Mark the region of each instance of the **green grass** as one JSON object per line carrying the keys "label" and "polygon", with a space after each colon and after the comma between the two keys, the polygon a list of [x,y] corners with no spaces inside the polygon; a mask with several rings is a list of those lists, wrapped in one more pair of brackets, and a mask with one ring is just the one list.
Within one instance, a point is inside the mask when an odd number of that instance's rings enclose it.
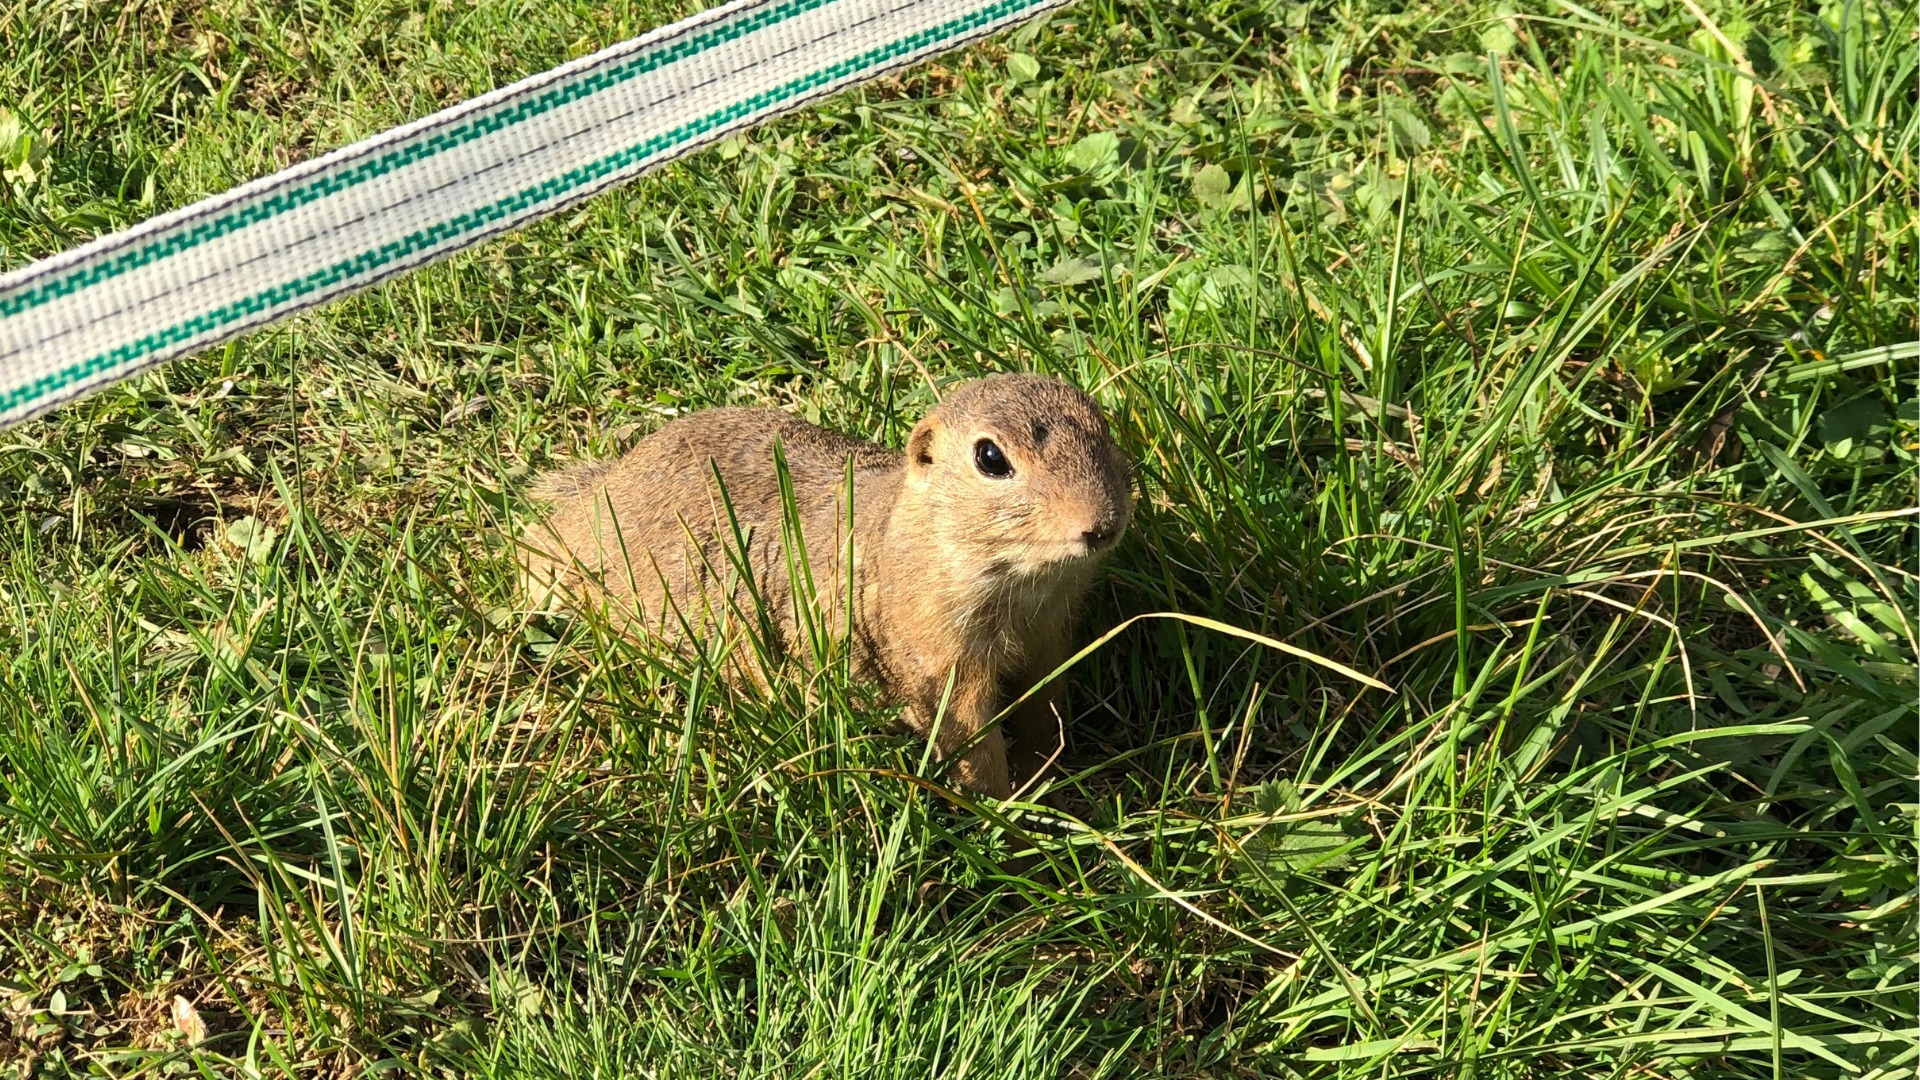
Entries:
{"label": "green grass", "polygon": [[[0,1066],[24,1075],[893,1076],[1895,1077],[1916,1069],[1916,605],[1916,15],[1907,3],[1470,4],[1087,0],[1047,23],[826,103],[478,251],[105,392],[0,438]],[[580,624],[516,612],[500,536],[534,469],[628,446],[671,409],[762,402],[898,445],[939,379],[1004,368],[1053,371],[1097,393],[1143,477],[1137,521],[1087,615],[1087,640],[1136,613],[1176,612],[1279,638],[1390,682],[1389,696],[1238,637],[1164,618],[1130,626],[1078,664],[1060,808],[978,806],[911,779],[938,773],[833,671],[747,696]],[[681,16],[679,5],[351,0],[19,1],[0,9],[0,265],[12,267]],[[191,1047],[168,1012],[179,995],[210,1033]]]}

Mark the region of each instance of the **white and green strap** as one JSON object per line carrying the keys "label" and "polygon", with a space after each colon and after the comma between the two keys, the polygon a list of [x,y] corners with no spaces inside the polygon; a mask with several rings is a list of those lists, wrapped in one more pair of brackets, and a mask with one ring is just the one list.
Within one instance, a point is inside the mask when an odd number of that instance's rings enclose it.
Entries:
{"label": "white and green strap", "polygon": [[0,427],[28,418],[93,389],[404,272],[546,215],[760,121],[1062,5],[1068,0],[739,0],[0,277]]}

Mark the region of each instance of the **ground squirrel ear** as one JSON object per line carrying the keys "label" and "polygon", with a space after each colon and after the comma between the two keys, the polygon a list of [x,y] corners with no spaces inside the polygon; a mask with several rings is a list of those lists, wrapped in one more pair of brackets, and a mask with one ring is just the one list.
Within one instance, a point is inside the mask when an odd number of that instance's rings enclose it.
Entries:
{"label": "ground squirrel ear", "polygon": [[937,422],[931,418],[926,418],[916,425],[909,437],[906,451],[910,470],[931,467],[934,463],[934,444],[938,426]]}

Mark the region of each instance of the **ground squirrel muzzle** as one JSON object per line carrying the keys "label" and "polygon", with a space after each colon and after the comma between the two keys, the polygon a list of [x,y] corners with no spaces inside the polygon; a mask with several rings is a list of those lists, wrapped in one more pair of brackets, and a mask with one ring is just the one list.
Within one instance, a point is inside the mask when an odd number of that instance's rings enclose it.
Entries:
{"label": "ground squirrel muzzle", "polygon": [[[944,698],[935,749],[944,757],[972,741],[956,768],[961,784],[1000,797],[1052,755],[1060,732],[1058,681],[1007,716],[1014,768],[1001,730],[982,730],[1010,702],[1069,657],[1074,609],[1129,523],[1133,476],[1094,400],[1056,378],[1004,374],[956,386],[910,433],[904,454],[821,428],[772,409],[714,409],[673,420],[616,460],[574,467],[544,477],[533,493],[553,511],[523,537],[523,583],[536,605],[558,601],[598,607],[629,630],[675,646],[710,634],[755,630],[784,656],[809,656],[808,633],[825,629],[845,640],[856,675],[879,685],[917,731],[932,732]],[[749,660],[730,675],[764,679],[759,663]],[[777,459],[783,459],[794,512],[788,517]]]}

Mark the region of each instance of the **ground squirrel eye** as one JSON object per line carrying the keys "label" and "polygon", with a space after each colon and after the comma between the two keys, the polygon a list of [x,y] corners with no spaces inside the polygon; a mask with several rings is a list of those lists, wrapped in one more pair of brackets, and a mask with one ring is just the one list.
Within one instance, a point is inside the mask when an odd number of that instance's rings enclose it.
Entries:
{"label": "ground squirrel eye", "polygon": [[1001,448],[990,439],[980,439],[975,446],[975,463],[978,470],[983,474],[991,477],[1002,478],[1013,475],[1013,468]]}

